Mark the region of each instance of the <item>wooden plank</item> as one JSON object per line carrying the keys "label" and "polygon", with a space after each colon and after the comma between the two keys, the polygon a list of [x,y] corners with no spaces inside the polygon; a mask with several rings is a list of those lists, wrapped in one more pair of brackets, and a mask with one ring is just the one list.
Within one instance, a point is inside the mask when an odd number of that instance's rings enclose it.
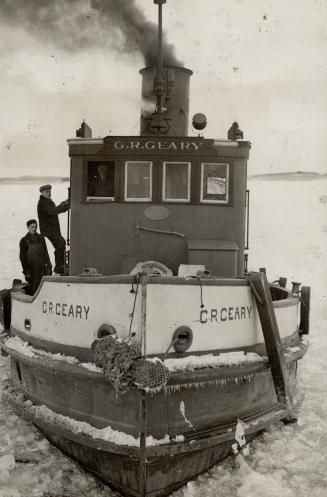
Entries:
{"label": "wooden plank", "polygon": [[310,311],[310,300],[311,288],[308,286],[303,286],[301,290],[301,295],[300,326],[300,333],[308,335],[309,333],[310,325],[309,327]]}
{"label": "wooden plank", "polygon": [[288,408],[292,407],[293,401],[293,396],[288,381],[288,373],[277,322],[266,274],[263,272],[251,272],[248,276],[260,298],[256,300],[257,307],[260,319],[266,347],[268,357],[274,382],[278,402]]}
{"label": "wooden plank", "polygon": [[146,453],[146,442],[147,432],[146,399],[146,395],[144,391],[139,391],[140,407],[140,435],[139,433],[140,441],[140,451],[139,474],[139,493],[140,497],[146,497],[147,491],[147,476]]}
{"label": "wooden plank", "polygon": [[8,289],[4,289],[0,291],[0,327],[1,329],[1,325],[5,330],[9,330],[10,326],[11,316],[11,299],[10,290]]}

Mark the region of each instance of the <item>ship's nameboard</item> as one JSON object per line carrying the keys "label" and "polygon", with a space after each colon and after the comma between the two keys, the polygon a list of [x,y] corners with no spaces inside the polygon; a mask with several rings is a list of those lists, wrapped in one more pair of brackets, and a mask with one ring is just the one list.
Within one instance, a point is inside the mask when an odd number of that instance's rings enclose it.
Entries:
{"label": "ship's nameboard", "polygon": [[108,136],[104,138],[76,138],[68,140],[70,156],[106,155],[115,156],[142,156],[150,154],[154,156],[189,156],[198,157],[203,156],[243,158],[248,158],[250,145],[250,142],[242,141],[217,140],[200,137],[174,137],[126,136]]}
{"label": "ship's nameboard", "polygon": [[168,137],[166,138],[162,137],[158,138],[148,137],[115,137],[109,136],[104,139],[104,145],[107,152],[118,154],[121,153],[126,155],[126,153],[140,154],[149,153],[158,154],[162,153],[175,155],[180,154],[184,155],[189,153],[202,155],[205,154],[216,154],[216,151],[214,147],[214,140],[210,140],[199,137],[188,137],[182,138]]}

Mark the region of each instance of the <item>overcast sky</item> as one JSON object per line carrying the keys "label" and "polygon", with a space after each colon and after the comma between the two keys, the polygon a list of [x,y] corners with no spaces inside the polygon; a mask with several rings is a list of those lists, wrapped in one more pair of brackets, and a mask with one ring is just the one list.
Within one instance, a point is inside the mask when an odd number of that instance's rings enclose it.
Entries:
{"label": "overcast sky", "polygon": [[[224,138],[232,122],[237,119],[245,135],[252,143],[249,173],[304,170],[309,171],[327,172],[327,3],[323,0],[184,0],[167,0],[164,10],[164,23],[170,41],[175,45],[177,54],[194,73],[191,85],[191,113],[204,112],[208,117],[207,138]],[[70,25],[77,15],[88,20],[91,0],[70,0],[67,9],[62,11],[62,23],[57,23],[57,36],[46,38],[37,26],[25,23],[25,14],[6,16],[1,5],[19,6],[23,0],[1,0],[0,81],[1,136],[0,176],[22,174],[68,174],[69,168],[66,139],[73,136],[84,117],[93,130],[93,136],[104,136],[110,134],[138,134],[138,128],[141,79],[137,71],[145,65],[141,53],[119,51],[119,42],[108,22],[108,42],[85,43],[82,49],[65,47],[61,42],[63,34],[69,37]],[[149,20],[156,21],[156,9],[152,0],[136,0]],[[47,0],[25,0],[26,5],[32,6]],[[96,33],[94,22],[88,31]],[[46,9],[40,13],[46,19]],[[119,0],[127,4],[131,0]]]}

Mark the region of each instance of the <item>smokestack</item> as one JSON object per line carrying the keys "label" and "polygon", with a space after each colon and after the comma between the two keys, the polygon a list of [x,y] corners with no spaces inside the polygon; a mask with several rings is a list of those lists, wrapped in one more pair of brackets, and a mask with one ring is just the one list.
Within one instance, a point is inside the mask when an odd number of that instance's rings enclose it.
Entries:
{"label": "smokestack", "polygon": [[165,91],[163,101],[163,106],[165,111],[162,117],[167,126],[161,129],[155,126],[152,126],[157,102],[157,98],[154,92],[154,83],[157,69],[154,67],[147,67],[141,70],[142,80],[141,126],[141,135],[146,136],[162,135],[169,136],[188,136],[189,114],[189,106],[190,78],[193,72],[187,68],[181,67],[165,66],[163,68],[162,75],[165,82]]}

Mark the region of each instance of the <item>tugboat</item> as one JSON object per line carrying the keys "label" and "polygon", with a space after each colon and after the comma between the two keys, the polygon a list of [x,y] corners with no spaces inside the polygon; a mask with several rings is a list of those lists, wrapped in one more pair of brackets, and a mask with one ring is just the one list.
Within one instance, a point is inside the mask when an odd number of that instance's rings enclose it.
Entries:
{"label": "tugboat", "polygon": [[0,314],[4,330],[1,336],[1,349],[11,357],[11,382],[6,395],[21,413],[41,429],[49,440],[124,495],[134,497],[164,496],[211,467],[232,452],[244,452],[254,435],[277,420],[295,420],[297,368],[298,360],[306,353],[309,328],[310,288],[296,283],[288,291],[285,278],[268,284],[265,271],[249,272],[247,267],[248,223],[247,163],[250,146],[236,122],[230,128],[227,139],[209,139],[202,136],[207,121],[204,114],[196,114],[191,121],[198,136],[188,136],[190,69],[163,65],[162,46],[162,6],[166,0],[153,0],[159,11],[157,67],[142,68],[141,136],[110,136],[94,139],[90,128],[84,121],[75,138],[68,140],[71,161],[70,190],[71,194],[69,267],[65,276],[45,276],[33,297],[24,293],[22,284],[1,292]]}

